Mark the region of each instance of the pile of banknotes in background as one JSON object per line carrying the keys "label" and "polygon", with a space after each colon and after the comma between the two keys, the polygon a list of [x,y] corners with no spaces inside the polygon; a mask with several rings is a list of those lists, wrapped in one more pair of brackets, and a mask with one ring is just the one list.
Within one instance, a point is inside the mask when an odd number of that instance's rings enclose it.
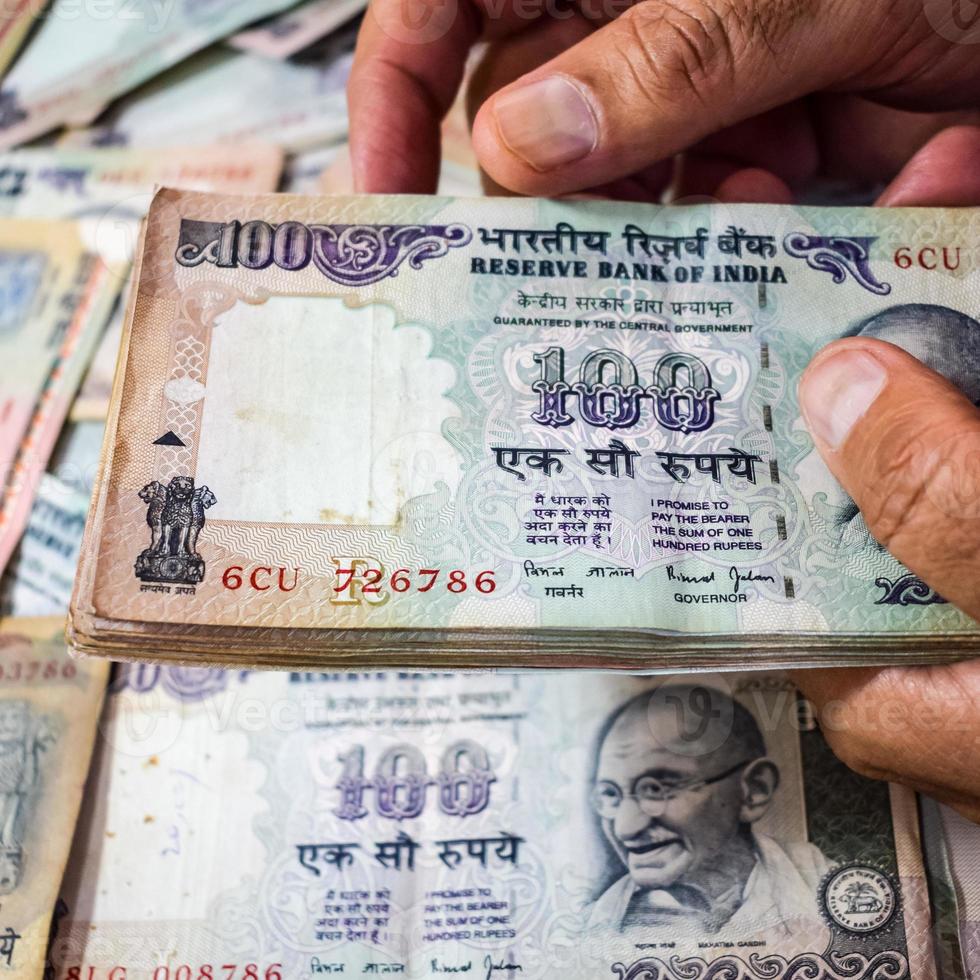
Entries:
{"label": "pile of banknotes in background", "polygon": [[[586,410],[586,398],[560,399],[592,340],[519,364],[512,342],[532,316],[691,326],[691,334],[715,341],[734,333],[693,329],[743,320],[778,329],[785,296],[756,278],[737,296],[678,298],[589,281],[572,295],[531,279],[520,290],[494,279],[443,280],[461,296],[484,289],[452,348],[451,316],[437,331],[400,326],[373,307],[359,321],[341,282],[311,293],[330,304],[334,330],[319,343],[381,331],[378,350],[425,369],[429,391],[402,401],[405,422],[383,447],[394,472],[428,459],[403,487],[355,471],[358,432],[323,451],[342,476],[318,502],[315,491],[295,498],[308,509],[285,515],[260,467],[255,490],[204,473],[239,474],[248,459],[221,453],[214,436],[189,485],[205,518],[164,532],[167,492],[197,431],[193,413],[125,415],[140,385],[112,384],[121,347],[132,366],[134,331],[147,329],[152,303],[138,308],[128,284],[156,184],[213,194],[160,197],[159,233],[180,235],[191,264],[223,223],[260,221],[275,192],[348,191],[344,89],[360,8],[359,0],[9,3],[0,23],[0,974],[58,980],[290,980],[340,975],[701,979],[980,978],[980,828],[897,787],[856,777],[833,758],[805,702],[779,672],[677,675],[444,672],[462,630],[481,661],[595,667],[598,659],[559,655],[529,610],[556,602],[549,628],[616,612],[619,584],[630,584],[622,559],[554,560],[551,537],[584,534],[647,560],[642,533],[613,538],[602,488],[584,491],[580,473],[631,480],[638,474],[661,482],[632,515],[666,540],[699,523],[677,516],[725,512],[725,496],[693,495],[675,488],[696,474],[730,493],[742,479],[731,519],[710,522],[750,557],[756,540],[779,560],[794,547],[822,569],[823,580],[865,578],[869,605],[828,612],[813,581],[728,561],[716,587],[678,559],[668,594],[723,596],[715,611],[763,601],[763,616],[742,622],[700,664],[746,666],[758,660],[746,639],[779,627],[799,592],[795,635],[843,635],[863,660],[889,659],[883,643],[856,643],[860,619],[908,650],[945,630],[948,650],[971,631],[939,597],[872,548],[847,501],[827,501],[826,524],[840,531],[843,565],[823,537],[805,543],[786,502],[830,487],[793,412],[785,407],[810,345],[762,346],[727,372],[723,344],[705,362],[714,379],[694,387],[693,399],[656,404],[673,435],[718,401],[721,442],[685,454],[676,443],[599,425],[598,441],[572,447],[562,425],[543,425],[542,438],[525,442],[529,415]],[[63,633],[93,487],[124,501],[133,519],[117,546],[125,552],[123,601],[191,600],[215,580],[230,592],[287,593],[294,584],[288,549],[270,561],[234,560],[235,525],[268,525],[304,551],[303,533],[362,528],[370,548],[325,555],[331,609],[348,618],[349,655],[322,637],[297,649],[310,670],[262,671],[69,657]],[[635,256],[663,266],[661,250],[744,249],[753,261],[737,265],[786,266],[787,238],[820,222],[800,211],[791,225],[781,214],[692,213],[682,228],[668,218],[602,211],[293,199],[287,219],[333,229],[403,223],[442,235],[371,297],[395,310],[443,251],[455,262],[471,241],[484,247],[468,260],[573,260],[628,224]],[[383,617],[398,609],[395,597],[441,589],[436,634],[413,617],[381,619],[418,635],[406,646],[372,655],[372,673],[358,650],[360,602]],[[907,328],[911,294],[927,303],[933,286],[837,252],[840,276],[898,311],[883,326]],[[96,623],[89,609],[73,639],[105,653],[181,654],[136,617]],[[283,445],[261,452],[287,461],[294,432],[271,396],[249,405],[211,374],[215,409]],[[247,664],[287,664],[259,625],[223,618],[228,633],[206,637],[209,659]],[[440,191],[450,197],[480,194],[459,105],[447,117]],[[143,251],[140,275],[157,301],[177,303],[193,326],[209,298],[193,291],[195,267],[156,288]],[[920,232],[910,216],[862,236],[901,239],[907,247],[966,232],[957,217]],[[464,564],[460,544],[517,541],[507,570]],[[869,305],[846,298],[825,304],[838,312],[823,338],[874,319]],[[419,555],[419,528],[443,526],[442,555],[460,560],[430,570]],[[468,513],[449,508],[462,477],[442,435],[477,476]],[[643,385],[657,380],[658,360],[643,353],[654,326],[630,328]],[[153,477],[113,484],[120,467],[177,467],[152,489]],[[213,366],[256,370],[226,345],[209,351]],[[194,406],[191,342],[175,405]],[[552,475],[566,479],[540,499],[513,491]],[[607,666],[642,665],[623,635]],[[500,386],[498,367],[532,389],[532,396],[512,395]],[[956,330],[956,315],[931,304],[921,318]],[[736,385],[762,426],[729,410]],[[113,597],[95,571],[81,598]],[[259,359],[267,324],[229,324],[251,333]],[[404,516],[372,486],[415,501]],[[323,264],[341,276],[344,255],[327,247]],[[681,644],[689,667],[708,640]],[[397,538],[383,569],[367,559]],[[510,587],[510,607],[479,602]],[[603,600],[584,611],[575,605],[595,587]],[[789,240],[817,282],[804,241]],[[291,377],[266,373],[278,398]],[[506,639],[500,625],[526,630],[525,639]]]}

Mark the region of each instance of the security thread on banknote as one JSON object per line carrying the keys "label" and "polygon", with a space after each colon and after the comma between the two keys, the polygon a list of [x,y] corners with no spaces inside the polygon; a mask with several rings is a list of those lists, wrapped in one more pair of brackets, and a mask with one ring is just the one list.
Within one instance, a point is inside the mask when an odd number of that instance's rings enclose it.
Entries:
{"label": "security thread on banknote", "polygon": [[800,418],[796,383],[814,353],[835,338],[858,334],[898,343],[980,400],[980,279],[977,272],[978,211],[724,206],[663,207],[616,203],[410,197],[233,197],[160,190],[150,210],[135,302],[123,342],[121,383],[114,394],[101,483],[89,522],[69,629],[78,649],[124,656],[190,655],[255,662],[487,664],[704,665],[739,662],[752,650],[769,663],[951,657],[978,648],[978,626],[906,570],[871,538],[860,513],[823,465]]}

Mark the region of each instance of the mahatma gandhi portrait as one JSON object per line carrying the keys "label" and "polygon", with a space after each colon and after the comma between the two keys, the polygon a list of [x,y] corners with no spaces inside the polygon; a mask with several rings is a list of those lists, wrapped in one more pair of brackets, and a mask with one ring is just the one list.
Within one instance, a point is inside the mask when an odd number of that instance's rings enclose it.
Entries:
{"label": "mahatma gandhi portrait", "polygon": [[780,769],[770,758],[757,721],[745,707],[725,693],[698,685],[668,685],[636,696],[618,708],[603,724],[596,747],[589,799],[615,857],[618,877],[601,893],[589,911],[589,927],[620,930],[690,930],[710,936],[725,927],[726,935],[777,927],[792,920],[819,917],[817,895],[820,881],[830,868],[820,851],[808,842],[785,845],[753,828],[770,809],[780,787]]}
{"label": "mahatma gandhi portrait", "polygon": [[[888,342],[901,348],[957,386],[975,404],[980,405],[980,322],[965,314],[945,306],[924,304],[903,304],[887,308],[860,321],[843,336],[867,337]],[[829,511],[827,516],[839,530],[842,543],[863,546],[875,544],[855,502],[841,490],[835,495],[823,495],[822,503]],[[826,468],[814,450],[812,455],[802,461],[797,471],[797,478],[803,490],[827,485]]]}

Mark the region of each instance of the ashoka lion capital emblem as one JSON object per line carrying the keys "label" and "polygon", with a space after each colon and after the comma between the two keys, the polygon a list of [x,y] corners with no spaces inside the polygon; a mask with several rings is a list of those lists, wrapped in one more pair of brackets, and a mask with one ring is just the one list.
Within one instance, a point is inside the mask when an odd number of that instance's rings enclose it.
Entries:
{"label": "ashoka lion capital emblem", "polygon": [[199,535],[205,523],[205,510],[216,503],[216,497],[207,486],[195,487],[193,477],[175,475],[166,486],[156,480],[148,484],[138,493],[147,506],[146,520],[151,532],[150,546],[140,553],[135,564],[135,576],[146,582],[172,583],[186,585],[196,585],[204,579],[205,562],[196,549]]}

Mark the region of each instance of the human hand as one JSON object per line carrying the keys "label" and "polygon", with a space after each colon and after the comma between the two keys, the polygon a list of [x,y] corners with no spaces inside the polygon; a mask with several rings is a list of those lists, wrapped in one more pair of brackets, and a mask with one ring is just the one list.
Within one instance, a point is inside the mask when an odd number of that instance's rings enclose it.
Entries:
{"label": "human hand", "polygon": [[[980,411],[949,383],[896,346],[867,338],[851,338],[833,343],[819,353],[801,379],[800,401],[815,441],[831,470],[857,503],[873,536],[916,574],[967,613],[980,619]],[[944,666],[799,671],[794,679],[820,712],[823,729],[833,749],[847,764],[866,775],[905,783],[953,806],[975,821],[980,819],[980,660]]]}
{"label": "human hand", "polygon": [[[852,11],[841,9],[828,34],[819,35],[809,14],[783,27],[776,44],[746,55],[733,42],[719,54],[707,41],[730,38],[723,23],[687,22],[694,35],[678,27],[679,0],[625,16],[596,28],[579,9],[569,20],[521,20],[512,0],[506,0],[499,20],[489,19],[490,0],[476,0],[425,44],[413,45],[381,25],[398,14],[406,0],[376,0],[361,39],[350,91],[354,171],[361,191],[433,191],[438,167],[438,123],[461,81],[464,55],[480,32],[499,37],[477,78],[477,95],[505,87],[481,107],[473,132],[482,164],[497,180],[521,192],[555,194],[591,185],[619,196],[656,197],[671,175],[660,161],[689,145],[682,188],[731,201],[787,201],[795,184],[835,158],[839,170],[873,179],[890,177],[912,156],[878,201],[890,205],[959,205],[980,201],[980,130],[967,126],[945,128],[952,116],[911,116],[841,92],[861,92],[895,105],[948,108],[978,97],[980,63],[969,65],[970,48],[933,33],[921,10],[896,9],[903,43],[894,45],[894,25],[863,6],[856,25]],[[973,616],[980,612],[980,420],[976,409],[949,384],[897,348],[864,338],[835,343],[816,359],[807,380],[826,383],[801,391],[821,448],[835,473],[861,507],[873,533],[914,571]],[[907,782],[980,821],[980,726],[974,706],[980,691],[980,662],[943,667],[801,671],[796,681],[821,710],[829,741],[846,761],[865,774]],[[586,157],[541,172],[528,167],[501,141],[495,106],[512,79],[532,69],[514,88],[546,75],[557,63],[561,72],[581,71],[603,100],[594,111],[600,137]],[[840,364],[837,353],[881,372],[879,380],[859,390],[876,395],[866,409],[855,413],[857,393],[840,395],[854,418],[847,434],[830,418],[821,438],[819,413],[830,405],[836,388],[824,371]],[[651,35],[657,43],[624,73],[621,63]],[[822,88],[834,91],[803,103],[790,101],[797,92]],[[867,34],[879,30],[890,38],[882,50]],[[814,73],[809,65],[826,54],[826,64]],[[718,57],[730,72],[719,81]]]}
{"label": "human hand", "polygon": [[954,121],[978,121],[980,18],[971,26],[953,0],[874,0],[870,6],[837,0],[567,0],[457,0],[405,0],[374,0],[364,23],[349,87],[354,178],[359,191],[432,192],[438,169],[438,125],[459,87],[467,54],[477,38],[489,40],[487,55],[475,78],[474,104],[484,101],[474,121],[473,140],[482,166],[497,183],[518,192],[553,195],[590,188],[617,197],[656,198],[672,176],[670,159],[688,149],[678,185],[681,193],[713,193],[734,171],[760,166],[793,188],[819,173],[843,173],[872,183],[889,180],[928,138]]}
{"label": "human hand", "polygon": [[[858,505],[873,536],[935,590],[975,618],[980,619],[980,411],[957,388],[898,347],[868,338],[857,337],[834,342],[817,354],[801,380],[800,401],[811,435],[831,470]],[[949,804],[974,821],[980,821],[980,660],[944,666],[800,670],[794,680],[818,709],[825,734],[838,756],[864,775],[901,782]],[[980,201],[980,131],[966,129],[943,133],[913,159],[887,195],[904,204],[926,203],[937,197],[964,204]]]}

